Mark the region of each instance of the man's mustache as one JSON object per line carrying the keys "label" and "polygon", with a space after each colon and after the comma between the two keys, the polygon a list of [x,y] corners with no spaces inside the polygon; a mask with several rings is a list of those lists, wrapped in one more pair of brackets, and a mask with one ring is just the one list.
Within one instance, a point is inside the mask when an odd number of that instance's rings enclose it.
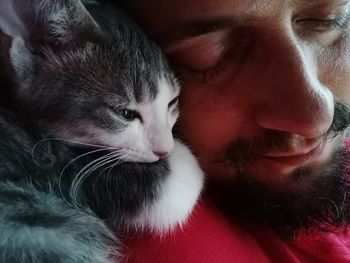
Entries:
{"label": "man's mustache", "polygon": [[[229,147],[223,160],[216,160],[219,162],[228,161],[232,164],[238,166],[255,159],[256,155],[273,152],[288,152],[291,148],[291,141],[297,136],[286,132],[282,132],[273,130],[266,130],[261,136],[250,139],[239,139],[233,142]],[[345,131],[345,130],[350,124],[350,109],[344,104],[336,101],[335,105],[333,121],[329,129],[322,139],[333,138]]]}

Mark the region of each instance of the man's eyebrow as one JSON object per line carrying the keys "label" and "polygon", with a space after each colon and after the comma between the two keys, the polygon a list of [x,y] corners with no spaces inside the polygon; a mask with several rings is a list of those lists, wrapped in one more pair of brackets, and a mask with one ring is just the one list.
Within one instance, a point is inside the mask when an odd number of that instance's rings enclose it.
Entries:
{"label": "man's eyebrow", "polygon": [[172,24],[160,31],[155,34],[155,38],[159,40],[162,45],[166,45],[173,44],[180,41],[190,38],[198,36],[203,35],[223,29],[234,27],[238,22],[231,16],[229,17],[225,17],[203,18],[196,18],[183,21]]}

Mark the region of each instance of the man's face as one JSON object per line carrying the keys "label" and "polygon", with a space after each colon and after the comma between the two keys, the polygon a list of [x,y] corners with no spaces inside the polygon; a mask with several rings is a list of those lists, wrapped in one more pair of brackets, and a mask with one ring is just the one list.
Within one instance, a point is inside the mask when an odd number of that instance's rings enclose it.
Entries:
{"label": "man's face", "polygon": [[169,1],[165,0],[140,1],[131,10],[150,34],[158,41],[176,68],[182,85],[180,126],[185,139],[191,146],[208,175],[220,179],[233,178],[239,174],[271,186],[280,185],[282,188],[292,186],[297,174],[299,179],[305,175],[300,172],[305,170],[309,173],[321,169],[329,163],[335,151],[341,144],[344,137],[344,132],[335,137],[327,136],[333,122],[337,103],[350,104],[350,39],[349,35],[350,13],[350,2],[342,0],[187,0]]}

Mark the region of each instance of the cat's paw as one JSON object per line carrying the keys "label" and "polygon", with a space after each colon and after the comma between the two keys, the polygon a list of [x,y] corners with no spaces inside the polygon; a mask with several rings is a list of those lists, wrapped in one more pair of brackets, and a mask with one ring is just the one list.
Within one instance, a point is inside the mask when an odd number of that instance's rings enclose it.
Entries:
{"label": "cat's paw", "polygon": [[172,155],[168,158],[170,173],[166,180],[160,185],[160,193],[158,199],[151,204],[145,206],[137,216],[129,222],[135,227],[143,229],[146,228],[161,233],[165,231],[173,229],[175,226],[184,224],[191,213],[199,197],[203,187],[204,181],[204,175],[196,159],[187,147],[179,141],[175,141],[175,145]]}

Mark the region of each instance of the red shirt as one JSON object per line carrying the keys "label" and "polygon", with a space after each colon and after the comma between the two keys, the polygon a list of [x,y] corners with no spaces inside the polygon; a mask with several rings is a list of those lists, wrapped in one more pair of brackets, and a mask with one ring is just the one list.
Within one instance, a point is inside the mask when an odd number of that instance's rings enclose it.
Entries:
{"label": "red shirt", "polygon": [[269,262],[286,263],[307,262],[318,263],[326,262],[337,263],[350,262],[350,234],[345,230],[336,230],[326,233],[301,234],[293,241],[282,240],[271,232],[264,229],[260,229],[244,226],[223,215],[221,212],[209,198],[204,198],[196,207],[191,217],[186,225],[162,236],[146,233],[134,234],[131,238],[129,234],[123,240],[123,262],[134,263],[217,263],[236,262],[243,263],[247,262],[262,263]]}
{"label": "red shirt", "polygon": [[170,233],[159,236],[147,233],[126,237],[123,241],[123,248],[124,262],[133,263],[212,263],[239,262],[255,262],[259,263],[270,262],[286,263],[307,262],[319,263],[324,262],[332,262],[337,263],[350,262],[350,234],[339,231],[335,233],[320,233],[312,236],[302,235],[292,242],[285,242],[270,232],[262,229],[248,229],[241,226],[221,214],[209,200],[204,200],[199,203],[187,224],[181,229],[179,228]]}

